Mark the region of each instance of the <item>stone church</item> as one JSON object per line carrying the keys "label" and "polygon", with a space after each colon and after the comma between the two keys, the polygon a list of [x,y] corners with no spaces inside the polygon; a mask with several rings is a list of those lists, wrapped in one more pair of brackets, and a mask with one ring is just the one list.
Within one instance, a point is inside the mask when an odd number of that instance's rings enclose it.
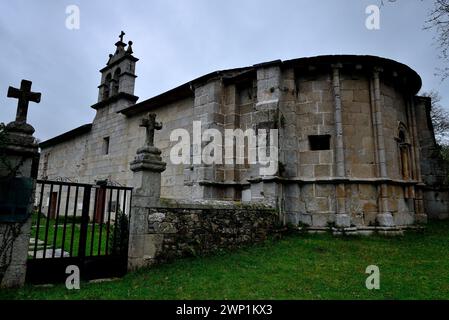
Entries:
{"label": "stone church", "polygon": [[[272,204],[278,208],[284,222],[319,229],[332,225],[364,231],[374,227],[403,228],[426,222],[430,218],[441,219],[449,217],[449,195],[446,185],[446,174],[439,156],[430,116],[431,100],[417,95],[422,85],[420,76],[406,65],[381,57],[353,55],[333,55],[302,58],[285,61],[277,60],[246,67],[212,72],[154,97],[141,101],[134,94],[137,58],[133,55],[132,42],[124,43],[122,34],[101,73],[98,102],[90,107],[97,111],[93,121],[41,143],[39,179],[63,179],[84,183],[94,183],[100,180],[133,187],[130,166],[138,148],[144,144],[145,132],[139,125],[141,118],[151,111],[164,126],[155,133],[155,146],[160,149],[167,168],[162,174],[161,197],[190,201],[210,199]],[[170,132],[181,127],[192,133],[192,121],[201,121],[203,129],[279,129],[278,172],[271,176],[260,176],[259,165],[239,164],[215,164],[175,165],[170,162],[170,149],[178,142],[170,140]]]}

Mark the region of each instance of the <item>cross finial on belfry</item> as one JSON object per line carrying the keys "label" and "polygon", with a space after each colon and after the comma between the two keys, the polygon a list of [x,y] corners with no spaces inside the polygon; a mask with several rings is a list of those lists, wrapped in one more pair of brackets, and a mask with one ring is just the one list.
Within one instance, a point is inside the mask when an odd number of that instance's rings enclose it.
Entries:
{"label": "cross finial on belfry", "polygon": [[141,119],[140,127],[145,127],[146,129],[146,139],[145,146],[154,146],[154,134],[155,130],[161,130],[162,128],[162,123],[156,122],[156,114],[150,113],[145,118]]}
{"label": "cross finial on belfry", "polygon": [[8,89],[7,96],[9,98],[14,98],[18,99],[17,111],[16,116],[16,122],[22,123],[26,123],[28,110],[28,105],[30,101],[37,103],[39,103],[41,98],[41,93],[33,92],[31,90],[32,82],[27,80],[22,80],[21,83],[20,89],[15,88],[10,86]]}
{"label": "cross finial on belfry", "polygon": [[122,30],[121,33],[119,36],[121,42],[123,42],[123,38],[125,34],[124,30],[123,32]]}

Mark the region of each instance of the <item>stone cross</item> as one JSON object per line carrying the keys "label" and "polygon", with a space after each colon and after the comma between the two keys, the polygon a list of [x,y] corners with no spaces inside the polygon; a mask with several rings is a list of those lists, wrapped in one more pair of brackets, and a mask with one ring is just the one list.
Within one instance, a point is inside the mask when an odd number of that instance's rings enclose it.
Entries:
{"label": "stone cross", "polygon": [[15,88],[10,86],[8,89],[7,96],[9,98],[14,98],[18,99],[18,103],[16,117],[16,122],[22,123],[26,123],[28,110],[28,105],[30,101],[37,103],[39,103],[41,98],[41,93],[33,92],[31,90],[32,82],[27,80],[22,80],[21,83],[20,89]]}
{"label": "stone cross", "polygon": [[121,42],[123,42],[123,38],[125,34],[124,30],[123,32],[122,30],[121,33],[119,36]]}
{"label": "stone cross", "polygon": [[141,119],[140,127],[145,127],[146,129],[146,139],[145,146],[154,146],[154,134],[155,130],[161,130],[162,128],[162,123],[156,122],[156,114],[150,113],[145,118]]}

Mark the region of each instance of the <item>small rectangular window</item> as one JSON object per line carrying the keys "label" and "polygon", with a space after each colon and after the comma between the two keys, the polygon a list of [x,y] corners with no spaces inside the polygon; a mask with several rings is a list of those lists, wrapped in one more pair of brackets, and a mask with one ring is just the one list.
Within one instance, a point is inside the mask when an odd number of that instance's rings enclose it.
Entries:
{"label": "small rectangular window", "polygon": [[104,155],[108,155],[109,153],[110,138],[109,137],[105,137],[103,140],[103,153]]}
{"label": "small rectangular window", "polygon": [[330,140],[331,136],[329,135],[311,135],[310,137],[309,135],[309,140],[310,150],[314,151],[325,150],[330,150]]}

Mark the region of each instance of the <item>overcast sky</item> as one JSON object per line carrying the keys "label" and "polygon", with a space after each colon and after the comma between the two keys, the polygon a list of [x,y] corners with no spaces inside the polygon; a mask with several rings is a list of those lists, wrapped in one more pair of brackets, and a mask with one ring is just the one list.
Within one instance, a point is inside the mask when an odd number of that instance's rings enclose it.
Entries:
{"label": "overcast sky", "polygon": [[[33,81],[33,90],[42,92],[41,104],[30,103],[28,122],[36,128],[35,136],[44,140],[92,121],[95,113],[90,107],[97,99],[100,76],[98,70],[105,66],[109,54],[114,52],[120,30],[126,31],[125,41],[133,40],[134,55],[140,59],[137,65],[136,94],[141,101],[214,70],[245,66],[277,59],[288,59],[327,54],[371,54],[393,59],[408,65],[419,73],[423,80],[423,90],[433,89],[440,92],[445,106],[449,106],[449,80],[443,83],[434,75],[437,67],[441,66],[432,31],[423,31],[423,25],[433,1],[401,0],[381,8],[380,30],[369,30],[365,27],[366,7],[372,4],[379,4],[380,0],[282,0],[278,1],[252,0],[177,0],[115,1],[16,0],[0,2],[0,35],[1,43],[0,66],[0,122],[10,122],[15,118],[16,100],[6,98],[8,85],[19,86],[22,78]],[[80,30],[66,29],[66,8],[70,5],[77,5],[80,10]]]}

